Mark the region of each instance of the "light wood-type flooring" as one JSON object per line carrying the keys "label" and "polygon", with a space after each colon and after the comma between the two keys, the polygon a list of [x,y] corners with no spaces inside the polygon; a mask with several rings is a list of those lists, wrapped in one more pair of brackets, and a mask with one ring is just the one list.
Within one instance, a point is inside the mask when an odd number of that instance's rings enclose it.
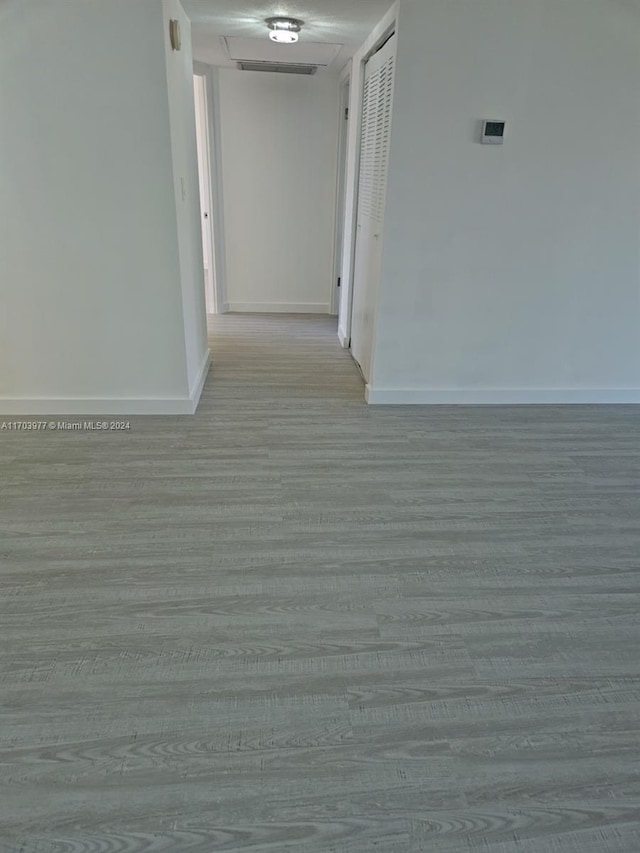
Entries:
{"label": "light wood-type flooring", "polygon": [[0,433],[3,517],[0,584],[0,850],[4,853],[486,853],[638,853],[640,846],[640,411],[633,407],[449,408],[368,408],[357,368],[336,342],[335,322],[327,318],[227,315],[213,322],[214,364],[196,417],[132,418],[130,432]]}

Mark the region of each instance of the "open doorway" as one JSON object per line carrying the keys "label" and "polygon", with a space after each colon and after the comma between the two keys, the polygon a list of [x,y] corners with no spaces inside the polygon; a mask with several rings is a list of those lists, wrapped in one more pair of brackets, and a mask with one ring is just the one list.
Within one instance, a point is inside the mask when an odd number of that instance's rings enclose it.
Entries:
{"label": "open doorway", "polygon": [[[195,92],[202,170],[202,219],[208,312],[227,313],[233,316],[212,319],[209,326],[214,338],[226,328],[234,330],[243,341],[259,330],[273,328],[273,344],[280,347],[282,327],[267,315],[300,317],[301,328],[326,326],[328,338],[335,343],[336,331],[341,344],[347,348],[351,341],[351,324],[363,82],[365,62],[392,25],[396,15],[388,0],[369,0],[355,30],[350,15],[332,19],[331,35],[349,31],[348,41],[311,38],[321,23],[309,12],[309,26],[297,42],[275,44],[265,28],[251,26],[243,33],[233,32],[234,19],[230,12],[213,25],[205,21],[193,21],[194,66]],[[204,149],[203,124],[209,135],[209,177]],[[268,347],[261,337],[262,351]]]}

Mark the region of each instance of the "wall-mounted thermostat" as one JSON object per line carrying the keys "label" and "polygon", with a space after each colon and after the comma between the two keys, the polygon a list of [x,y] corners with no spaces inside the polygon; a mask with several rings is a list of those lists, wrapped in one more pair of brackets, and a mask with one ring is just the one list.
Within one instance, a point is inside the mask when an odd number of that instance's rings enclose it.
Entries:
{"label": "wall-mounted thermostat", "polygon": [[506,121],[490,120],[484,120],[482,124],[482,138],[481,140],[483,144],[503,144],[504,140]]}

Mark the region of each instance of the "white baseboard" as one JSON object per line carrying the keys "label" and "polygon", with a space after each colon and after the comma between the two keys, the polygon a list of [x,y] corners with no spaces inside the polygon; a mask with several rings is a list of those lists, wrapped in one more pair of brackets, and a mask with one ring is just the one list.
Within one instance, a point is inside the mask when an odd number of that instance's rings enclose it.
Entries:
{"label": "white baseboard", "polygon": [[330,314],[331,308],[330,303],[266,303],[230,302],[227,306],[229,312],[244,313],[279,313],[283,314],[287,313],[306,314]]}
{"label": "white baseboard", "polygon": [[640,404],[640,389],[523,389],[519,390],[501,389],[391,389],[373,388],[367,384],[365,395],[366,401],[371,405],[448,405],[476,406],[558,405]]}
{"label": "white baseboard", "polygon": [[192,405],[192,414],[194,414],[197,410],[200,399],[208,374],[211,364],[211,351],[207,349],[202,361],[197,375],[192,387],[190,394],[190,401]]}
{"label": "white baseboard", "polygon": [[168,397],[170,398],[0,398],[0,416],[5,417],[72,415],[100,416],[151,415],[194,415],[195,408],[193,400],[187,397],[181,398]]}
{"label": "white baseboard", "polygon": [[342,347],[346,349],[350,348],[350,337],[342,328],[338,328],[338,339]]}
{"label": "white baseboard", "polygon": [[139,398],[0,398],[0,416],[6,417],[74,415],[97,416],[176,415],[193,415],[197,409],[200,398],[207,376],[211,361],[208,349],[195,380],[189,397]]}

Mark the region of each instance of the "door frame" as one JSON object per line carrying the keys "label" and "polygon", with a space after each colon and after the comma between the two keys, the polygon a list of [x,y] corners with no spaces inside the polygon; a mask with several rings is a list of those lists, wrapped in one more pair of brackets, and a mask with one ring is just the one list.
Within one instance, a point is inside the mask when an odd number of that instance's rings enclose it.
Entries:
{"label": "door frame", "polygon": [[224,212],[222,175],[219,90],[217,69],[206,64],[194,61],[193,66],[193,76],[203,78],[204,92],[203,108],[205,117],[205,150],[208,168],[208,197],[205,201],[209,209],[211,255],[213,262],[212,274],[213,280],[213,297],[215,314],[226,313],[228,308],[225,296],[226,292],[226,265],[224,231]]}
{"label": "door frame", "polygon": [[330,311],[332,315],[338,315],[341,293],[345,230],[346,197],[347,189],[347,160],[349,133],[350,111],[350,95],[351,75],[350,71],[340,79],[339,127],[337,179],[335,228],[334,243],[334,264]]}
{"label": "door frame", "polygon": [[194,92],[200,197],[201,230],[202,235],[205,264],[205,280],[206,302],[208,313],[217,313],[217,306],[215,280],[215,253],[214,232],[212,220],[212,182],[210,176],[209,138],[206,103],[206,77],[194,74]]}

